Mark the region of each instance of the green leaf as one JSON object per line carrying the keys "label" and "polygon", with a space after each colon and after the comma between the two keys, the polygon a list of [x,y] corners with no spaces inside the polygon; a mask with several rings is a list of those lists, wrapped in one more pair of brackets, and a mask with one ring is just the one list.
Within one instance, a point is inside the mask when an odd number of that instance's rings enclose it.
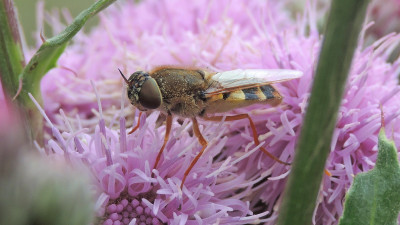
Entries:
{"label": "green leaf", "polygon": [[31,93],[35,98],[39,98],[39,91],[41,78],[51,69],[55,67],[58,59],[66,47],[70,39],[82,28],[86,21],[108,6],[116,0],[99,0],[87,9],[80,13],[69,26],[66,27],[60,34],[45,41],[29,62],[20,76],[23,80],[23,88],[19,98],[23,101],[31,102],[28,93]]}
{"label": "green leaf", "polygon": [[[86,21],[117,0],[99,0],[87,9],[80,13],[71,24],[66,27],[64,31],[54,37],[44,41],[22,72],[18,75],[18,79],[22,80],[22,88],[20,93],[17,98],[17,101],[21,103],[26,109],[29,112],[31,124],[32,134],[35,139],[40,139],[42,130],[41,120],[41,116],[29,97],[27,93],[31,93],[40,104],[41,102],[40,83],[42,78],[48,71],[56,66],[58,59],[65,49],[68,43],[83,26],[86,22]],[[15,89],[13,94],[18,93]]]}
{"label": "green leaf", "polygon": [[343,215],[338,224],[343,225],[362,224],[369,225],[379,225],[383,224],[387,225],[391,224],[394,225],[398,224],[397,220],[400,209],[400,169],[397,157],[397,150],[393,141],[388,140],[385,135],[384,129],[382,128],[379,135],[379,141],[378,145],[379,149],[377,161],[374,169],[368,172],[357,174],[351,187],[346,196]]}

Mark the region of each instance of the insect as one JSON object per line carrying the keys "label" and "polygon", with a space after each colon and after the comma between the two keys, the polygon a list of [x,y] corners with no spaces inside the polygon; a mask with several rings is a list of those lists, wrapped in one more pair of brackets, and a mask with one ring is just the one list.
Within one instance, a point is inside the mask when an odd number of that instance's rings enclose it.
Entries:
{"label": "insect", "polygon": [[[131,104],[140,110],[139,119],[142,111],[153,110],[159,110],[167,115],[166,122],[166,130],[163,144],[158,154],[153,168],[157,168],[159,162],[165,147],[168,141],[172,125],[172,120],[173,116],[177,116],[191,119],[193,124],[193,132],[202,146],[202,148],[185,171],[181,185],[181,189],[191,170],[202,155],[208,144],[199,129],[197,117],[207,121],[220,121],[225,117],[213,115],[216,113],[224,113],[236,108],[245,107],[254,104],[269,104],[273,106],[280,104],[282,100],[282,96],[271,84],[281,82],[301,77],[303,72],[292,70],[239,69],[225,72],[211,72],[202,69],[166,66],[162,66],[156,68],[150,72],[136,71],[127,79],[119,69],[119,71],[127,85],[127,94]],[[237,114],[239,115],[226,116],[224,121],[231,121],[243,119],[248,119],[253,135],[255,145],[259,145],[258,135],[254,123],[248,114]],[[290,164],[280,160],[269,152],[264,147],[260,147],[261,151],[274,160],[282,164],[288,165]],[[133,133],[139,126],[140,120],[137,124],[129,133]]]}

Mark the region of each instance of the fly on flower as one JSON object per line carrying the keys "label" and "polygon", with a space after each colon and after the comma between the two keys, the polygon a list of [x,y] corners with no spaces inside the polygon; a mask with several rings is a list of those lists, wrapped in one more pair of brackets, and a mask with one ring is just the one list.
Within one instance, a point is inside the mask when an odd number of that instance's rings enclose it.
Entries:
{"label": "fly on flower", "polygon": [[[167,115],[166,124],[166,131],[163,144],[158,154],[153,168],[156,168],[161,158],[162,153],[168,141],[172,125],[172,118],[174,115],[191,119],[193,123],[193,131],[202,146],[201,150],[193,160],[185,172],[182,180],[181,189],[187,177],[193,167],[202,155],[208,144],[199,129],[197,117],[207,121],[221,121],[225,116],[215,116],[214,113],[224,113],[236,108],[245,107],[254,104],[269,104],[273,106],[280,104],[282,100],[282,96],[271,84],[298,78],[302,76],[302,72],[294,70],[239,69],[225,72],[211,72],[201,69],[163,66],[155,68],[152,72],[138,71],[134,73],[127,79],[120,70],[121,75],[127,84],[127,92],[130,102],[141,111],[154,110],[159,110]],[[239,115],[226,116],[224,121],[231,121],[243,119],[248,119],[253,135],[255,145],[259,145],[258,135],[254,123],[248,114],[237,114]],[[282,164],[289,165],[289,163],[280,160],[262,147],[260,149],[269,157]],[[139,127],[139,121],[136,125],[129,134],[133,133]]]}

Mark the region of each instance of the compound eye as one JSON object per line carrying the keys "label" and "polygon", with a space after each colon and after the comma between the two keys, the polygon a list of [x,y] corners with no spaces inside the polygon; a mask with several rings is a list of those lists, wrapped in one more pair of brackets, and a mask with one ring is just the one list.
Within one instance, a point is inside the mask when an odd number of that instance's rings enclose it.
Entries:
{"label": "compound eye", "polygon": [[144,107],[148,109],[155,109],[159,107],[161,105],[162,99],[161,93],[157,83],[156,82],[153,78],[150,78],[144,82],[141,88],[141,90],[139,94],[139,103]]}

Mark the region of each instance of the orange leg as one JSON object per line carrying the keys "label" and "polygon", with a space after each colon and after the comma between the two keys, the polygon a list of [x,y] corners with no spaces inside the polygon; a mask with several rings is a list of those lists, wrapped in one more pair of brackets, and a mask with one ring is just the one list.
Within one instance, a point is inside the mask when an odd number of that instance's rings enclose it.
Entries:
{"label": "orange leg", "polygon": [[325,169],[324,170],[325,174],[330,177],[332,176],[332,175],[329,170]]}
{"label": "orange leg", "polygon": [[184,174],[180,188],[182,189],[184,183],[188,175],[192,169],[204,152],[208,144],[204,137],[202,135],[199,129],[198,123],[196,119],[197,118],[192,118],[193,126],[193,131],[195,135],[198,139],[201,145],[202,145],[202,149],[201,150],[193,160],[190,165],[186,170]]}
{"label": "orange leg", "polygon": [[140,112],[139,115],[137,125],[127,134],[131,134],[139,128],[140,122],[141,117],[143,112]]}
{"label": "orange leg", "polygon": [[172,126],[172,115],[168,115],[166,121],[166,131],[165,133],[164,142],[157,156],[153,169],[156,169],[159,162],[161,158],[161,156],[163,152],[167,142],[168,142],[170,133]]}
{"label": "orange leg", "polygon": [[[233,121],[247,118],[249,120],[250,126],[252,130],[254,141],[254,142],[256,146],[260,144],[259,139],[258,141],[258,136],[255,125],[251,118],[248,114],[237,114],[239,115],[230,116],[226,116],[225,121]],[[261,151],[266,154],[266,155],[279,163],[286,165],[290,165],[290,163],[284,162],[279,159],[266,150],[264,147],[260,147]],[[211,117],[205,116],[201,118],[205,119],[203,120],[214,121],[221,121],[223,118],[223,116],[213,116]]]}

